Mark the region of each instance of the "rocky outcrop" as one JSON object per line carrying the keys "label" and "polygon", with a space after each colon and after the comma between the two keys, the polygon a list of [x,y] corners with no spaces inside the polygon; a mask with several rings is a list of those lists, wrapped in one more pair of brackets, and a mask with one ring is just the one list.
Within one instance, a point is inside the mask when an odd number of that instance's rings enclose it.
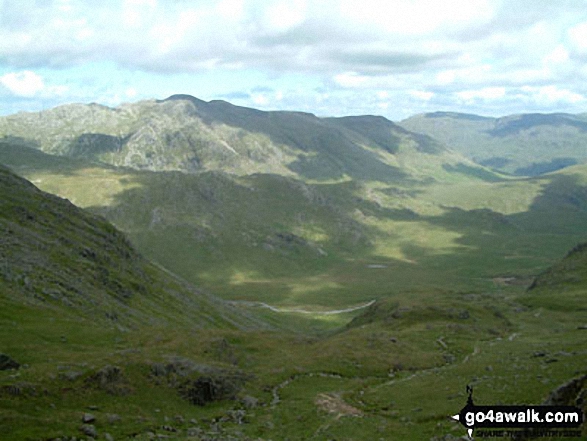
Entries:
{"label": "rocky outcrop", "polygon": [[2,353],[0,353],[0,370],[5,370],[18,369],[20,368],[20,364],[7,355]]}

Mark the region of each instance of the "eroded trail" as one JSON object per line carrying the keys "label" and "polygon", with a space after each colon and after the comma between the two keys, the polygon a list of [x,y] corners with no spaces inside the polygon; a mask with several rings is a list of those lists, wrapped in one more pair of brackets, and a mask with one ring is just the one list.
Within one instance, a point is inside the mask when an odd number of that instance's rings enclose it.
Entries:
{"label": "eroded trail", "polygon": [[330,315],[346,313],[355,311],[366,308],[374,304],[376,300],[371,300],[371,301],[357,306],[341,309],[321,311],[317,310],[308,310],[297,308],[292,309],[282,308],[278,308],[263,302],[243,301],[232,301],[228,303],[236,306],[240,305],[242,306],[259,307],[266,308],[274,312],[281,313],[294,313],[318,315]]}
{"label": "eroded trail", "polygon": [[[302,373],[293,375],[272,388],[272,394],[273,398],[270,404],[273,408],[281,402],[280,391],[295,381],[305,378],[312,377],[319,377],[341,379],[341,380],[372,379],[381,380],[380,384],[368,386],[371,390],[375,390],[402,382],[410,381],[416,378],[428,375],[437,375],[440,371],[453,368],[458,365],[467,363],[471,358],[476,356],[481,353],[480,345],[475,345],[471,353],[467,354],[462,360],[440,366],[435,366],[419,370],[408,375],[397,378],[387,379],[368,376],[362,377],[358,376],[354,377],[344,377],[339,374],[331,372],[314,372]],[[520,334],[513,333],[505,339],[511,341]],[[498,337],[494,342],[499,342],[504,341]]]}

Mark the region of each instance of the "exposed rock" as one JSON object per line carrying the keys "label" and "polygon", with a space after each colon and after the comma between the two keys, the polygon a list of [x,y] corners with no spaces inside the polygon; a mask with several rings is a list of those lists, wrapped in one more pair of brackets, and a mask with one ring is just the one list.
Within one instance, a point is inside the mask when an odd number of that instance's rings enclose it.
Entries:
{"label": "exposed rock", "polygon": [[96,438],[98,434],[96,429],[94,425],[88,424],[83,424],[80,429],[82,433],[93,438]]}
{"label": "exposed rock", "polygon": [[583,390],[587,389],[587,374],[571,380],[552,391],[544,403],[546,405],[575,405],[577,400]]}
{"label": "exposed rock", "polygon": [[197,427],[192,427],[187,429],[187,436],[190,437],[194,437],[201,436],[203,432],[203,430]]}
{"label": "exposed rock", "polygon": [[319,393],[315,399],[315,403],[318,408],[331,414],[337,415],[337,419],[343,416],[361,417],[364,413],[359,409],[346,403],[340,395],[335,393]]}
{"label": "exposed rock", "polygon": [[118,422],[122,419],[121,418],[118,414],[109,414],[106,416],[106,420],[109,424],[113,424]]}
{"label": "exposed rock", "polygon": [[240,409],[238,410],[234,410],[228,411],[226,416],[222,417],[220,421],[225,422],[233,422],[239,425],[240,425],[244,424],[244,420],[246,416],[246,412],[244,410]]}
{"label": "exposed rock", "polygon": [[29,396],[37,396],[38,394],[36,386],[30,383],[26,382],[18,382],[18,383],[6,385],[0,388],[0,395],[5,394],[13,396],[20,396],[24,395]]}
{"label": "exposed rock", "polygon": [[127,395],[132,392],[132,390],[127,381],[123,376],[121,368],[116,366],[106,366],[85,380],[87,384],[96,386],[105,391],[113,395]]}
{"label": "exposed rock", "polygon": [[182,377],[186,377],[195,372],[205,373],[214,369],[210,367],[198,364],[188,359],[178,357],[173,359],[168,363],[153,363],[151,366],[151,374],[156,377],[174,376]]}
{"label": "exposed rock", "polygon": [[210,402],[228,399],[234,399],[243,382],[243,379],[235,376],[225,376],[219,375],[214,377],[205,376],[200,377],[195,380],[189,380],[182,384],[179,389],[180,395],[194,405],[202,406]]}
{"label": "exposed rock", "polygon": [[94,415],[90,413],[85,413],[82,418],[82,422],[86,424],[94,422],[96,419]]}
{"label": "exposed rock", "polygon": [[19,369],[20,365],[20,364],[7,355],[2,353],[0,353],[0,370],[2,370]]}
{"label": "exposed rock", "polygon": [[69,371],[67,372],[63,372],[59,374],[59,378],[63,380],[70,381],[74,381],[76,380],[83,375],[82,372],[76,371]]}
{"label": "exposed rock", "polygon": [[245,407],[251,409],[257,407],[259,400],[253,396],[247,395],[242,399],[242,403],[243,403]]}

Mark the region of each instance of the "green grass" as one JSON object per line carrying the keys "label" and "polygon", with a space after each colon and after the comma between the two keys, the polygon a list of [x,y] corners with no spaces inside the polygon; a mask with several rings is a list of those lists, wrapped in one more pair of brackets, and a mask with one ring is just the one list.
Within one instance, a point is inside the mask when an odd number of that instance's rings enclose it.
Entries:
{"label": "green grass", "polygon": [[[155,383],[150,375],[150,363],[164,361],[171,356],[188,358],[201,363],[246,371],[251,377],[238,396],[251,395],[260,400],[261,406],[246,411],[246,425],[222,424],[225,435],[239,431],[253,439],[324,439],[340,437],[348,439],[426,439],[447,433],[462,434],[463,429],[448,419],[466,403],[465,385],[473,384],[477,404],[540,404],[555,387],[584,372],[586,335],[575,328],[587,320],[586,312],[563,313],[543,308],[522,310],[516,300],[519,292],[511,289],[489,295],[438,293],[429,300],[383,303],[366,314],[367,322],[356,321],[350,329],[319,337],[264,332],[204,331],[190,332],[185,329],[143,328],[128,332],[105,328],[40,309],[2,308],[1,346],[30,368],[19,371],[18,378],[11,372],[0,373],[0,384],[31,383],[44,392],[35,396],[0,397],[3,433],[8,440],[79,434],[81,415],[86,411],[97,415],[96,429],[123,438],[137,431],[163,433],[164,424],[186,432],[192,417],[204,431],[210,431],[212,419],[227,415],[231,408],[243,407],[237,402],[222,402],[201,408],[187,404],[168,386]],[[132,393],[115,397],[98,388],[89,387],[86,379],[108,364],[120,366]],[[122,420],[110,425],[107,421],[107,414],[118,413]],[[80,371],[80,379],[66,380],[62,373]],[[16,328],[26,344],[12,340]],[[330,407],[324,404],[325,394],[336,404]],[[272,404],[274,387],[281,401]],[[181,415],[186,423],[175,422],[176,415]],[[43,323],[52,323],[49,331]]]}

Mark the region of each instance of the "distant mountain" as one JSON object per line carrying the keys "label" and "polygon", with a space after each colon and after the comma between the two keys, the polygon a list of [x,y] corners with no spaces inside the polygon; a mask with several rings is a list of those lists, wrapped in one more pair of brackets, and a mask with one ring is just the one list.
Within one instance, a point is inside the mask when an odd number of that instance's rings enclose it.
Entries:
{"label": "distant mountain", "polygon": [[387,182],[398,182],[408,179],[450,178],[451,171],[459,169],[461,173],[487,174],[486,170],[455,153],[430,137],[412,133],[382,117],[364,116],[337,118],[318,118],[312,114],[299,112],[267,112],[233,105],[224,101],[205,102],[189,95],[175,95],[160,101],[153,100],[124,105],[114,109],[94,104],[72,104],[37,113],[22,113],[0,118],[0,138],[12,144],[20,144],[39,149],[46,153],[98,161],[112,165],[152,171],[180,171],[187,172],[220,171],[238,175],[250,175],[256,173],[271,173],[300,179],[321,181],[351,179]]}
{"label": "distant mountain", "polygon": [[513,174],[533,176],[554,171],[574,164],[587,162],[587,118],[585,114],[576,115],[560,113],[554,114],[529,114],[513,115],[500,118],[493,118],[450,112],[436,112],[413,116],[399,123],[403,128],[430,136],[448,145],[470,159],[496,170]]}
{"label": "distant mountain", "polygon": [[255,327],[260,323],[238,314],[222,301],[198,291],[154,266],[138,254],[125,236],[104,219],[83,211],[68,201],[41,191],[4,167],[0,166],[0,289],[1,300],[17,304],[40,305],[72,311],[95,320],[126,325],[139,323],[164,324],[188,323],[198,327]]}

